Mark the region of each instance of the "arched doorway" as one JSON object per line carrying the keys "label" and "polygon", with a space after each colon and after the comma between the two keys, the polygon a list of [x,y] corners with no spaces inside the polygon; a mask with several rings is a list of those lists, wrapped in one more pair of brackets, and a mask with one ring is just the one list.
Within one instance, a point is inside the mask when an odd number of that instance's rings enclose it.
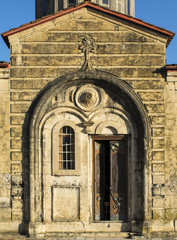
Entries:
{"label": "arched doorway", "polygon": [[[56,233],[62,236],[71,236],[76,234],[80,236],[99,236],[100,232],[105,236],[110,236],[114,232],[116,236],[121,232],[130,232],[134,231],[132,223],[137,222],[136,226],[144,220],[144,216],[148,209],[148,205],[145,199],[148,192],[148,186],[144,184],[147,174],[146,166],[149,135],[149,122],[146,112],[140,99],[130,86],[123,81],[112,75],[100,72],[90,74],[80,73],[63,76],[47,85],[39,94],[29,110],[24,130],[27,134],[29,142],[30,150],[25,156],[29,156],[30,170],[29,182],[30,188],[30,202],[26,201],[30,205],[29,230],[31,235],[51,235]],[[146,139],[147,145],[144,145]]]}

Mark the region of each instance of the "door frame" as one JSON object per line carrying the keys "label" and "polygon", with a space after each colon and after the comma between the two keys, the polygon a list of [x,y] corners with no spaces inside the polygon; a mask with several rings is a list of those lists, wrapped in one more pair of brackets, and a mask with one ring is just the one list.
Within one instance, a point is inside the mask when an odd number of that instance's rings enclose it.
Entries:
{"label": "door frame", "polygon": [[127,191],[127,204],[129,209],[129,194],[130,191],[128,181],[129,183],[129,165],[128,163],[130,151],[129,146],[130,134],[126,134],[106,135],[98,134],[94,134],[92,135],[91,135],[92,153],[92,191],[92,221],[93,223],[110,222],[118,223],[123,222],[129,222],[130,220],[129,213],[128,215],[129,210],[127,212],[127,221],[117,220],[118,221],[104,220],[105,221],[101,220],[99,221],[95,220],[95,146],[94,142],[98,140],[99,141],[116,141],[126,140],[127,142],[127,152],[128,150],[127,157],[127,170],[128,174],[127,185],[128,186]]}

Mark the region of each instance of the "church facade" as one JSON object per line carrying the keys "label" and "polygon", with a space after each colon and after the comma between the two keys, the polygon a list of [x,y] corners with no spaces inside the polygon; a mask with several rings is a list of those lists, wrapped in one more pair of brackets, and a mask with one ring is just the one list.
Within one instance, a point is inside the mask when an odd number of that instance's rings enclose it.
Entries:
{"label": "church facade", "polygon": [[[63,10],[51,14],[25,25],[1,34],[11,51],[10,69],[8,63],[0,62],[0,93],[1,105],[0,128],[1,132],[0,193],[0,233],[20,233],[39,238],[60,237],[107,238],[125,238],[141,235],[145,237],[175,237],[177,233],[177,155],[176,151],[177,147],[177,65],[166,65],[166,48],[174,36],[173,32],[160,28],[130,16],[130,6],[133,2],[116,1],[127,6],[124,14],[104,6],[105,2],[86,1],[73,6],[65,6],[63,1]],[[35,2],[42,10],[41,1]]]}

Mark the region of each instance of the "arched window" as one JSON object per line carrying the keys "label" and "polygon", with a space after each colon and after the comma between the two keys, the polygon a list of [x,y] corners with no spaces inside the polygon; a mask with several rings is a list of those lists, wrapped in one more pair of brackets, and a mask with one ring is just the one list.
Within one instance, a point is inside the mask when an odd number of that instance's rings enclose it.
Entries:
{"label": "arched window", "polygon": [[74,131],[71,127],[67,126],[65,126],[61,128],[59,132],[59,168],[60,170],[75,169],[75,135]]}
{"label": "arched window", "polygon": [[68,7],[71,6],[76,5],[76,0],[68,0]]}

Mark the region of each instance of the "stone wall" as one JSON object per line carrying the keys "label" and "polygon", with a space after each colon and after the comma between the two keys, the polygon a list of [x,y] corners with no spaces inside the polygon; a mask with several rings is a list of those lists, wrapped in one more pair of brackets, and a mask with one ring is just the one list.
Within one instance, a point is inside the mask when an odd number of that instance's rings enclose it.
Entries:
{"label": "stone wall", "polygon": [[10,104],[9,83],[9,73],[8,64],[3,62],[0,62],[0,103],[1,101],[0,108],[0,161],[0,231],[1,229],[1,222],[10,222],[11,220],[11,171],[10,150],[10,124],[9,120],[10,116]]}
{"label": "stone wall", "polygon": [[64,16],[51,22],[46,23],[20,33],[10,36],[11,48],[10,94],[10,144],[10,157],[11,165],[8,166],[7,174],[10,170],[12,176],[15,180],[12,186],[12,221],[22,221],[22,184],[21,180],[22,168],[21,164],[22,158],[22,131],[25,115],[38,92],[48,83],[62,75],[78,71],[82,66],[84,62],[84,55],[79,48],[82,38],[88,34],[94,38],[95,42],[98,47],[95,53],[92,54],[91,59],[94,68],[113,74],[117,76],[131,86],[134,91],[139,95],[148,113],[151,123],[151,148],[149,156],[149,176],[145,184],[149,192],[147,201],[148,203],[148,210],[145,214],[145,221],[153,223],[145,227],[144,231],[174,231],[174,222],[177,216],[173,206],[176,200],[174,197],[176,193],[175,182],[175,171],[176,163],[175,150],[175,141],[171,145],[171,134],[175,140],[175,131],[171,131],[171,128],[175,129],[176,119],[171,110],[174,102],[176,99],[174,88],[175,84],[170,82],[166,83],[164,75],[160,70],[166,64],[166,37],[152,31],[138,27],[132,24],[103,15],[99,15],[93,10],[83,9],[76,12]]}
{"label": "stone wall", "polygon": [[177,70],[176,65],[171,65],[173,66],[167,66],[167,73],[165,89],[165,146],[166,150],[165,159],[165,195],[166,193],[165,202],[165,216],[167,221],[171,220],[175,220],[174,225],[175,231],[177,231],[177,197],[176,199],[177,193],[177,136],[177,81]]}

